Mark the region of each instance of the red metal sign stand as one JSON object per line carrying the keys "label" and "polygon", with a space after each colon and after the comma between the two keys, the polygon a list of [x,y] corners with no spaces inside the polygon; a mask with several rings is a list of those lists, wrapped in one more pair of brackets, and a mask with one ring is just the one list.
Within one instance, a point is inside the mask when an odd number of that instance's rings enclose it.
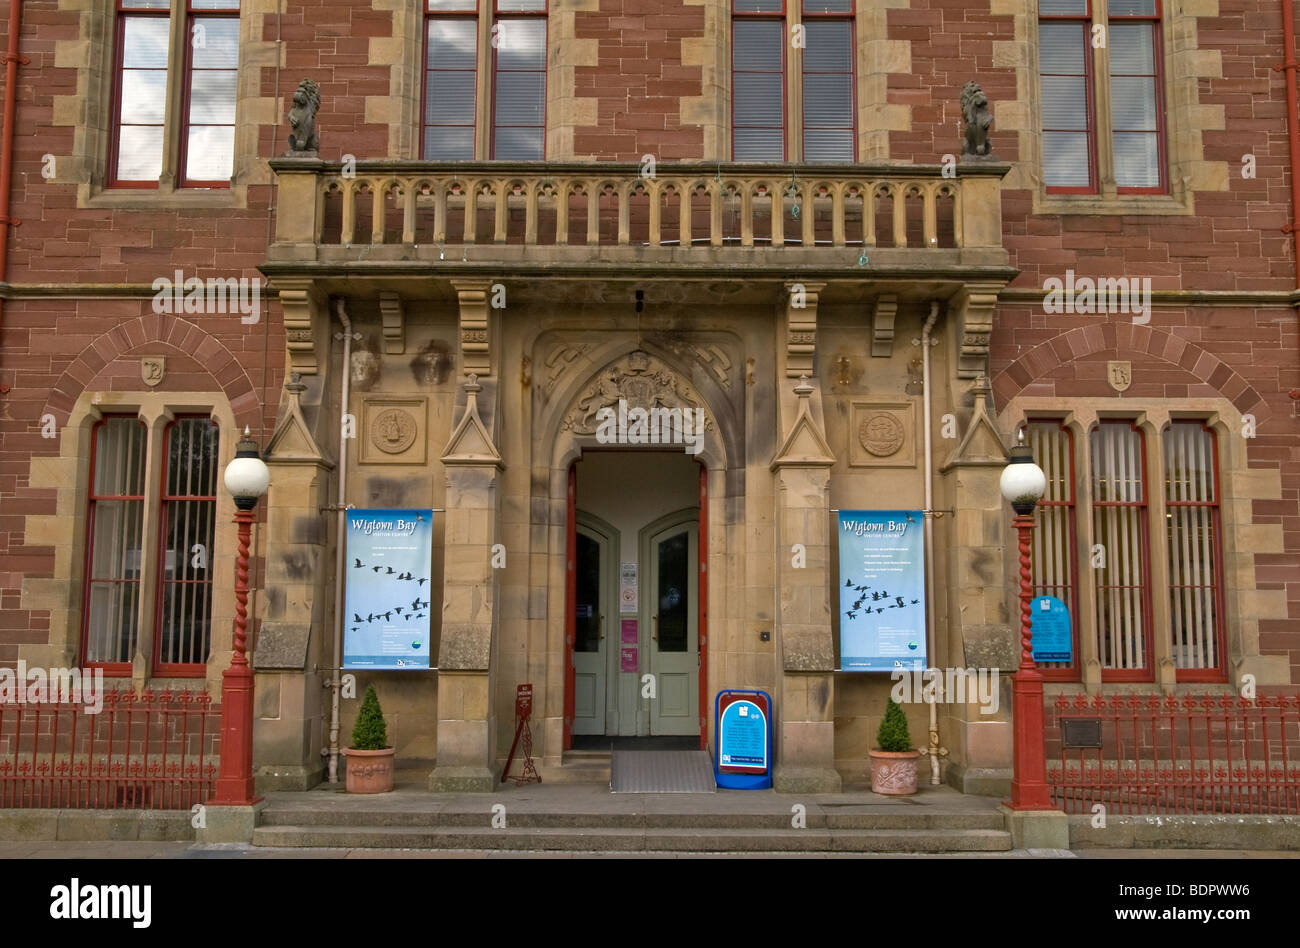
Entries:
{"label": "red metal sign stand", "polygon": [[501,780],[503,784],[506,780],[522,735],[523,741],[524,765],[522,774],[518,777],[512,778],[516,784],[520,785],[533,782],[541,783],[541,778],[536,770],[531,756],[532,746],[531,728],[529,722],[532,705],[532,684],[524,684],[517,687],[516,712],[517,727]]}

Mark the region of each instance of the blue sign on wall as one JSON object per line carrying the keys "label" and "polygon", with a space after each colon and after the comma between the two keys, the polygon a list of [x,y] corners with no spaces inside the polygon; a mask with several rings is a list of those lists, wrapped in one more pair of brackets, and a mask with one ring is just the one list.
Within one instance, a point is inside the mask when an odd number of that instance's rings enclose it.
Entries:
{"label": "blue sign on wall", "polygon": [[432,510],[373,510],[353,509],[346,514],[347,550],[344,614],[344,668],[426,670],[430,668],[431,593]]}
{"label": "blue sign on wall", "polygon": [[1031,602],[1032,655],[1035,662],[1072,662],[1072,651],[1071,619],[1068,608],[1060,598],[1049,596],[1036,596]]}
{"label": "blue sign on wall", "polygon": [[839,612],[842,671],[869,671],[922,670],[927,667],[923,513],[919,510],[845,511],[839,512]]}
{"label": "blue sign on wall", "polygon": [[771,744],[771,698],[765,691],[724,690],[715,697],[715,730],[717,737],[717,752],[715,760],[715,780],[718,786],[734,789],[763,789],[772,787],[770,754]]}

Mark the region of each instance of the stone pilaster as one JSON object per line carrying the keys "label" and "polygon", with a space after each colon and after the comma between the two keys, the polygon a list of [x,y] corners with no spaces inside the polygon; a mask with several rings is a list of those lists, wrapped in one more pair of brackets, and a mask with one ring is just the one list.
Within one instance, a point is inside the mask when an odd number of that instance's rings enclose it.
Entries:
{"label": "stone pilaster", "polygon": [[815,387],[805,377],[782,393],[786,416],[794,419],[771,467],[776,475],[776,522],[777,642],[776,737],[774,787],[781,792],[838,792],[842,781],[834,765],[834,648],[831,619],[830,582],[829,477],[835,459],[826,441],[818,411],[810,401]]}
{"label": "stone pilaster", "polygon": [[484,388],[472,373],[464,385],[466,400],[464,413],[449,439],[442,461],[446,474],[444,607],[438,662],[439,673],[437,763],[429,778],[429,790],[491,792],[497,785],[496,740],[493,701],[499,618],[491,549],[499,534],[499,484],[502,461],[478,409],[478,393]]}

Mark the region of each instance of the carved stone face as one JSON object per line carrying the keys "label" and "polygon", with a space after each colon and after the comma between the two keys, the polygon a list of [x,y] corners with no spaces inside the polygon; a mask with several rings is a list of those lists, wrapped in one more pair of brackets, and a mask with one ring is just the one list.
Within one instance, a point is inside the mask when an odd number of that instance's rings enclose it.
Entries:
{"label": "carved stone face", "polygon": [[379,378],[381,368],[380,361],[374,352],[367,349],[357,349],[352,352],[351,357],[352,386],[356,389],[362,391],[370,389]]}

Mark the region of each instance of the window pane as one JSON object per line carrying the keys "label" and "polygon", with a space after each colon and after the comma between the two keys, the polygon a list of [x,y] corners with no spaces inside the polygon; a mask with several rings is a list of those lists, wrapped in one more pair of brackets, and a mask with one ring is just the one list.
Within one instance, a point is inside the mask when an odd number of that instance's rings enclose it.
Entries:
{"label": "window pane", "polygon": [[170,0],[121,0],[121,7],[124,9],[168,9],[170,6]]}
{"label": "window pane", "polygon": [[1117,132],[1113,135],[1116,183],[1118,187],[1160,187],[1160,182],[1157,133]]}
{"label": "window pane", "polygon": [[1133,130],[1152,131],[1156,129],[1157,124],[1154,83],[1153,78],[1125,77],[1116,77],[1111,79],[1112,115],[1112,125],[1115,130]]}
{"label": "window pane", "polygon": [[852,162],[854,153],[854,135],[852,129],[806,129],[804,136],[804,157],[807,162]]}
{"label": "window pane", "polygon": [[499,127],[496,131],[496,138],[494,150],[496,160],[541,160],[544,155],[544,145],[543,130],[539,128]]}
{"label": "window pane", "polygon": [[164,16],[124,16],[123,29],[123,68],[166,68],[169,60],[168,51],[169,18]]}
{"label": "window pane", "polygon": [[734,78],[734,122],[736,126],[782,126],[783,80],[781,74],[737,73]]}
{"label": "window pane", "polygon": [[210,637],[210,616],[212,592],[212,549],[214,534],[218,449],[218,428],[207,418],[180,418],[167,428],[164,489],[161,499],[161,514],[163,525],[160,610],[157,621],[158,660],[165,664],[200,664],[207,660]]}
{"label": "window pane", "polygon": [[232,17],[204,17],[195,19],[191,29],[192,63],[194,69],[235,69],[238,63],[238,47],[239,19]]}
{"label": "window pane", "polygon": [[191,9],[200,10],[238,10],[240,5],[238,0],[190,0],[189,4]]}
{"label": "window pane", "polygon": [[1083,16],[1087,14],[1087,0],[1039,0],[1039,14],[1045,16],[1070,15]]}
{"label": "window pane", "polygon": [[229,180],[233,174],[234,127],[230,125],[214,126],[195,125],[188,129],[185,178],[191,181],[211,181],[216,182]]}
{"label": "window pane", "polygon": [[130,662],[133,656],[137,637],[138,600],[142,552],[143,506],[146,448],[146,429],[136,418],[108,418],[96,427],[89,516],[90,527],[89,548],[90,559],[83,602],[87,637],[85,662]]}
{"label": "window pane", "polygon": [[474,128],[461,126],[431,126],[426,129],[423,156],[425,160],[472,160],[474,156]]}
{"label": "window pane", "polygon": [[476,62],[476,35],[477,25],[475,19],[462,18],[458,19],[435,19],[428,22],[428,68],[433,69],[474,69]]}
{"label": "window pane", "polygon": [[1103,668],[1115,669],[1145,669],[1148,663],[1145,640],[1145,592],[1149,586],[1146,578],[1144,464],[1142,437],[1127,423],[1100,423],[1090,436],[1091,472],[1093,499],[1093,543],[1101,545],[1105,553],[1102,565],[1096,568],[1096,611]]}
{"label": "window pane", "polygon": [[[1055,596],[1065,603],[1072,616],[1076,616],[1074,587],[1075,565],[1075,541],[1074,476],[1072,464],[1070,432],[1054,420],[1027,424],[1026,441],[1047,478],[1047,487],[1043,498],[1035,510],[1036,525],[1031,538],[1032,589],[1035,596]],[[1071,662],[1038,663],[1046,668],[1070,669]]]}
{"label": "window pane", "polygon": [[1155,16],[1155,0],[1110,0],[1108,7],[1108,16],[1113,17],[1129,15],[1148,16]]}
{"label": "window pane", "polygon": [[684,652],[688,649],[689,633],[689,566],[688,562],[689,538],[688,533],[681,533],[657,544],[658,587],[657,591],[658,633],[658,651],[663,652]]}
{"label": "window pane", "polygon": [[163,70],[123,70],[120,121],[125,124],[160,124],[164,121],[167,73]]}
{"label": "window pane", "polygon": [[781,0],[735,0],[733,10],[737,13],[781,13],[783,8]]}
{"label": "window pane", "polygon": [[783,67],[783,24],[775,21],[736,21],[733,27],[733,64],[736,71],[780,71]]}
{"label": "window pane", "polygon": [[119,142],[117,172],[117,179],[131,181],[156,181],[161,174],[163,143],[163,130],[161,126],[123,126],[119,131]]}
{"label": "window pane", "polygon": [[542,12],[546,10],[546,0],[497,0],[497,10],[501,12]]}
{"label": "window pane", "polygon": [[428,0],[427,9],[431,12],[449,11],[472,12],[476,11],[477,7],[477,0]]}
{"label": "window pane", "polygon": [[1178,668],[1216,668],[1220,665],[1218,597],[1219,517],[1214,459],[1214,437],[1198,423],[1176,422],[1167,429],[1163,438],[1166,476],[1167,538],[1170,585],[1170,609],[1174,662]]}
{"label": "window pane", "polygon": [[514,125],[541,125],[544,119],[545,101],[544,79],[541,75],[533,73],[502,73],[497,76],[496,121],[499,126]]}
{"label": "window pane", "polygon": [[1042,76],[1043,129],[1086,130],[1088,126],[1088,116],[1086,80],[1082,77],[1058,76]]}
{"label": "window pane", "polygon": [[734,159],[738,161],[780,161],[784,159],[784,138],[782,129],[736,128],[734,132]]}
{"label": "window pane", "polygon": [[853,13],[853,0],[803,0],[803,12],[808,14],[827,13]]}
{"label": "window pane", "polygon": [[848,128],[853,125],[852,104],[852,77],[848,75],[813,75],[804,77],[804,125],[809,128],[839,127]]}
{"label": "window pane", "polygon": [[1066,75],[1083,75],[1085,71],[1086,34],[1082,25],[1070,23],[1042,23],[1039,30],[1040,42],[1040,72],[1045,74]]}
{"label": "window pane", "polygon": [[1154,75],[1155,69],[1153,26],[1147,23],[1121,23],[1111,25],[1109,38],[1110,46],[1110,71],[1112,75]]}
{"label": "window pane", "polygon": [[580,532],[577,535],[576,579],[576,604],[577,608],[574,652],[593,653],[600,650],[601,617],[600,546],[597,541]]}
{"label": "window pane", "polygon": [[546,52],[545,47],[546,23],[543,18],[502,20],[497,23],[497,70],[544,70],[546,66]]}
{"label": "window pane", "polygon": [[1090,183],[1088,140],[1086,133],[1063,132],[1044,132],[1043,137],[1043,162],[1045,183],[1049,186],[1066,187],[1088,187]]}
{"label": "window pane", "polygon": [[806,23],[806,47],[804,51],[804,73],[829,72],[851,72],[853,68],[852,34],[851,23],[845,20],[825,21],[814,20]]}
{"label": "window pane", "polygon": [[231,70],[215,71],[197,71],[192,74],[189,121],[198,124],[235,124],[236,73]]}
{"label": "window pane", "polygon": [[473,125],[475,100],[475,74],[469,71],[431,71],[428,75],[427,92],[425,104],[425,124],[431,126],[439,124]]}

